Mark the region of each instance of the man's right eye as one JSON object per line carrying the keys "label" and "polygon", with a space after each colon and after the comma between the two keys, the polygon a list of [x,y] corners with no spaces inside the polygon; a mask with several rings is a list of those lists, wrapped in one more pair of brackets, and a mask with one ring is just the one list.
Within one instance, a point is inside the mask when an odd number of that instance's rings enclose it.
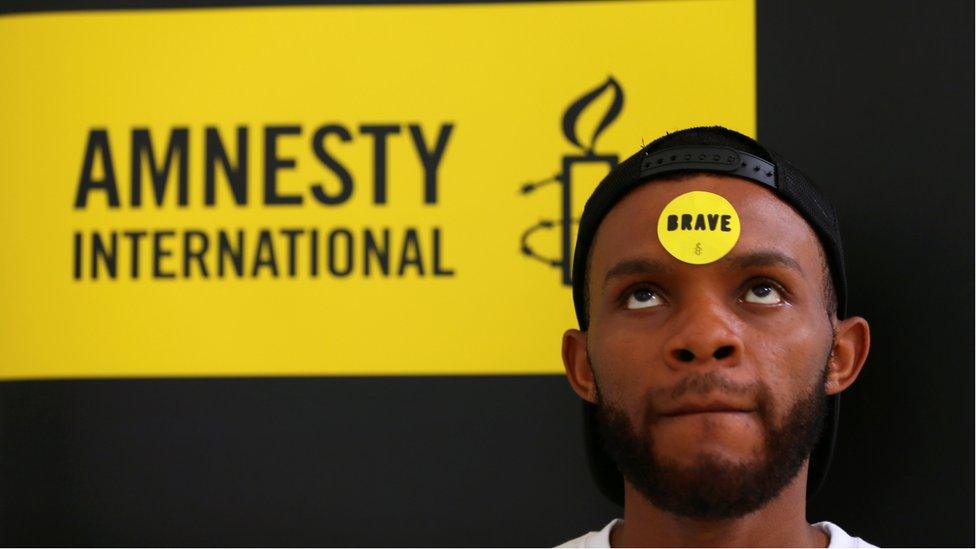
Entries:
{"label": "man's right eye", "polygon": [[655,307],[661,305],[662,301],[659,295],[654,290],[647,288],[640,288],[631,292],[626,305],[628,309],[639,309]]}

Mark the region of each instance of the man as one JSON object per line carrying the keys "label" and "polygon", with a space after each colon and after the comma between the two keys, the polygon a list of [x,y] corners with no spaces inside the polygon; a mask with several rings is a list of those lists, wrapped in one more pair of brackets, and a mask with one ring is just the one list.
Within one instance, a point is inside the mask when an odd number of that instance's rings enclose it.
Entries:
{"label": "man", "polygon": [[865,319],[846,316],[846,283],[840,235],[833,209],[803,173],[750,138],[722,127],[686,129],[660,138],[612,170],[590,197],[580,221],[574,264],[573,293],[580,329],[565,332],[561,353],[571,388],[583,399],[588,458],[601,491],[624,506],[623,518],[563,545],[571,547],[684,546],[873,547],[829,522],[806,523],[806,501],[822,482],[831,453],[839,410],[839,394],[855,381],[867,357],[870,335]]}

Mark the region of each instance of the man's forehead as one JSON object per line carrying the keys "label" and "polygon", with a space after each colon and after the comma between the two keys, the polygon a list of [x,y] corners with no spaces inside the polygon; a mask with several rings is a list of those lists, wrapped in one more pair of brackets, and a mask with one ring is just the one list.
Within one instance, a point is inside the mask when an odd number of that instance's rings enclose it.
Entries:
{"label": "man's forehead", "polygon": [[[654,181],[637,188],[622,199],[609,211],[597,230],[591,251],[594,274],[602,280],[603,273],[619,261],[639,257],[656,260],[659,264],[678,268],[690,266],[678,260],[666,251],[659,238],[657,228],[662,211],[674,198],[693,191],[704,191],[718,195],[728,201],[734,209],[741,225],[741,231],[737,242],[727,256],[733,258],[772,252],[793,259],[798,265],[819,259],[819,245],[816,235],[803,218],[789,205],[777,197],[771,190],[740,178],[707,174],[696,174],[678,179]],[[718,261],[722,266],[737,265],[736,261]]]}

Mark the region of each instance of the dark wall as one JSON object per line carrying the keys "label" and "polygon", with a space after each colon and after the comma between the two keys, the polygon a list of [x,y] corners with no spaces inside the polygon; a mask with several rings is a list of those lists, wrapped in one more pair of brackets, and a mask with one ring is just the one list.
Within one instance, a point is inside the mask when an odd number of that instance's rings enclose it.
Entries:
{"label": "dark wall", "polygon": [[[0,383],[0,543],[22,545],[552,545],[601,525],[620,512],[597,493],[583,465],[578,401],[560,376],[37,381]],[[879,546],[970,546],[974,545],[973,296],[974,267],[973,4],[876,3],[764,2],[758,4],[759,136],[808,172],[837,204],[847,249],[851,312],[869,318],[874,340],[866,370],[844,398],[838,451],[827,485],[809,508],[810,521],[830,520]]]}
{"label": "dark wall", "polygon": [[872,347],[865,370],[843,399],[837,456],[827,486],[808,511],[809,520],[830,520],[876,544],[907,546],[973,546],[974,454],[973,388],[974,172],[974,8],[971,2],[940,3],[904,2],[867,3],[779,2],[760,2],[758,13],[758,136],[808,172],[825,190],[838,209],[848,263],[849,313],[867,317],[872,329]]}
{"label": "dark wall", "polygon": [[616,510],[602,499],[586,477],[581,444],[579,405],[563,380],[554,376],[496,377],[333,378],[31,382],[0,384],[2,459],[0,497],[0,542],[19,545],[174,545],[505,546],[552,545],[609,519]]}

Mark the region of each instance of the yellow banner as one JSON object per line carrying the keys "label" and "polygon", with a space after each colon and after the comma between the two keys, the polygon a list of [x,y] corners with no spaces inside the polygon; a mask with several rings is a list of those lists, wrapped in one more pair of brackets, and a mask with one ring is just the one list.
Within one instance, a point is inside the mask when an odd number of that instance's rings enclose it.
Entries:
{"label": "yellow banner", "polygon": [[559,372],[561,331],[575,326],[568,276],[575,222],[590,191],[611,166],[667,130],[713,123],[755,134],[755,11],[752,1],[629,2],[291,7],[44,14],[0,17],[0,213],[0,301],[2,308],[0,379],[107,376],[508,374]]}

